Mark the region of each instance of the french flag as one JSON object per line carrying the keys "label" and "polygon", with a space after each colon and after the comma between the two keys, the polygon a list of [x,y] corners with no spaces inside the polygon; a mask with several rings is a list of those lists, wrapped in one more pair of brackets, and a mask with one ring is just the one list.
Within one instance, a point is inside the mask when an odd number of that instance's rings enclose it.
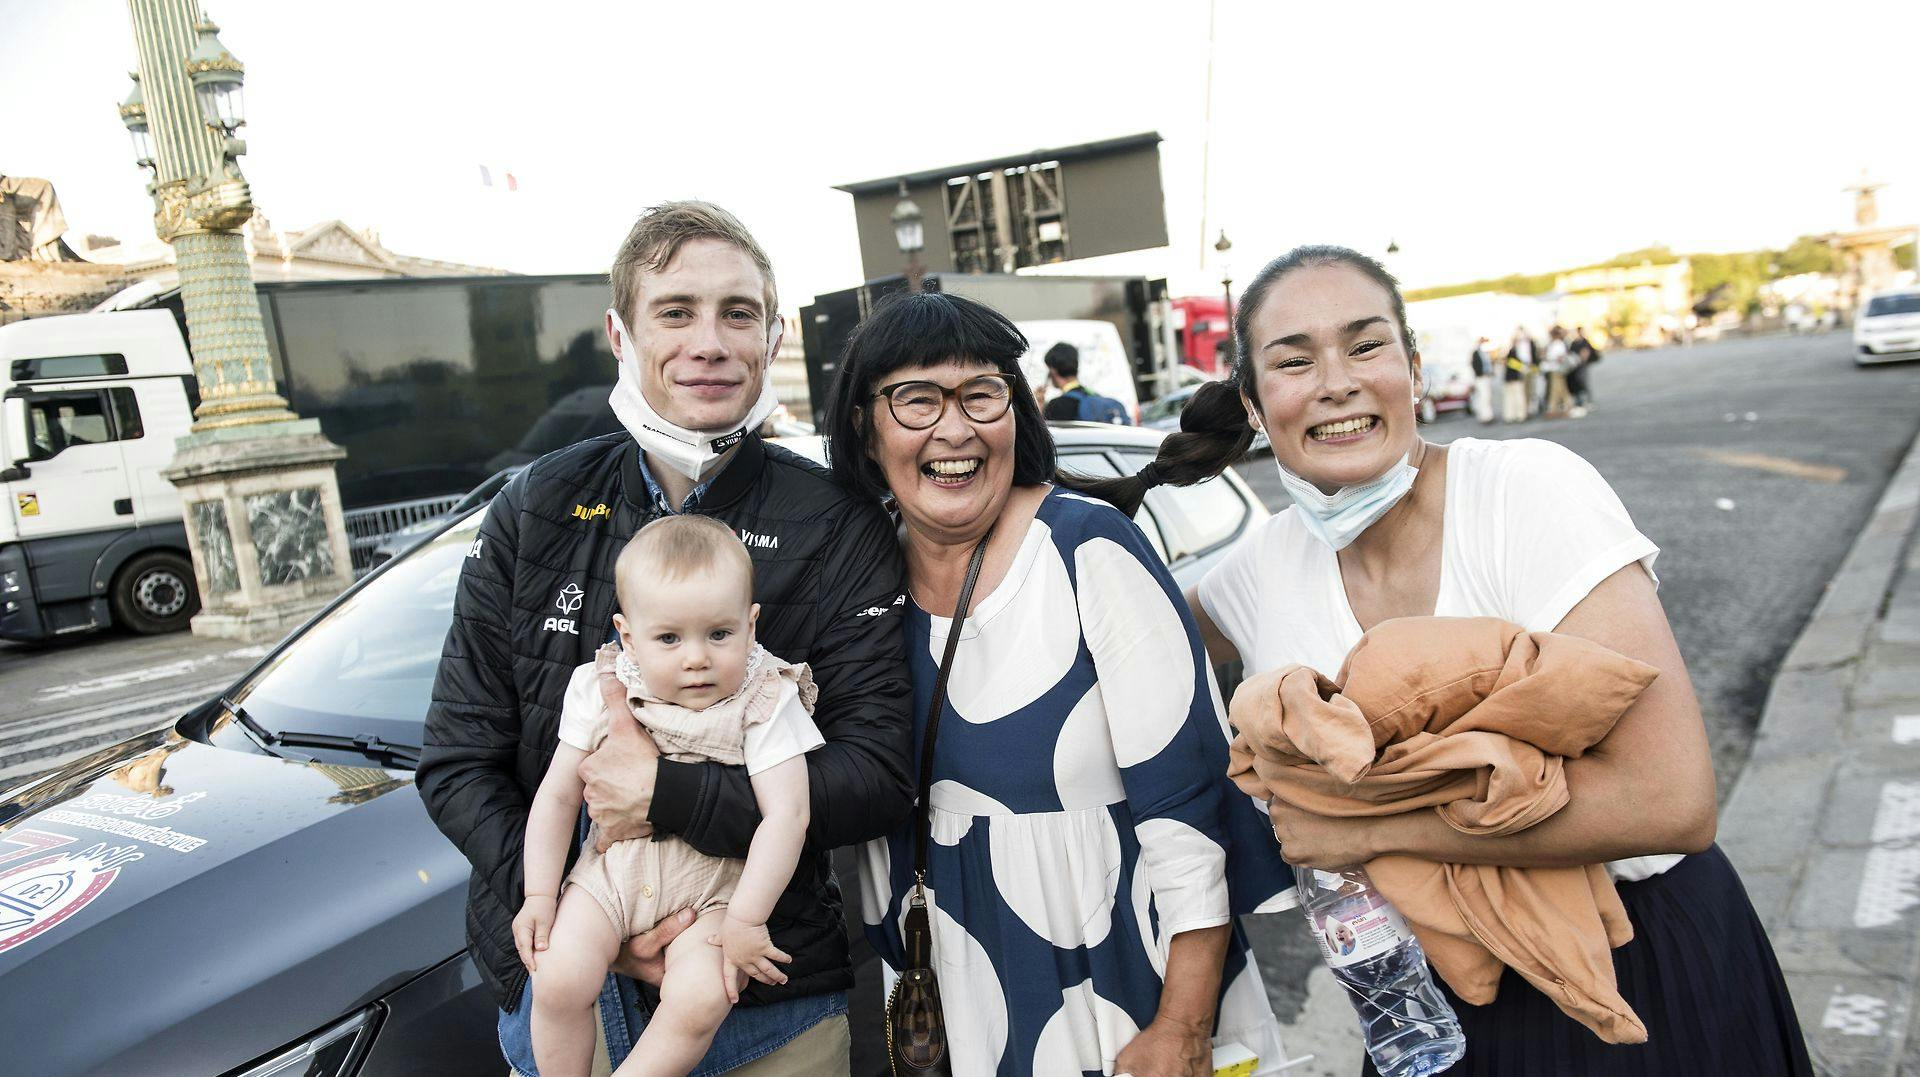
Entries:
{"label": "french flag", "polygon": [[[482,186],[494,188],[495,184],[492,171],[486,165],[480,164],[479,169]],[[517,192],[517,178],[509,171],[502,171],[505,189],[510,192]]]}

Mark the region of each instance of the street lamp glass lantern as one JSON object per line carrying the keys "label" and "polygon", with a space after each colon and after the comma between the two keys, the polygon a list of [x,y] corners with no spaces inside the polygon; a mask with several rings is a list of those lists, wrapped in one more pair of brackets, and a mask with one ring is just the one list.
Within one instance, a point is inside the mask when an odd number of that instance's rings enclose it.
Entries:
{"label": "street lamp glass lantern", "polygon": [[154,167],[154,160],[149,129],[144,119],[137,123],[129,123],[128,127],[136,153],[136,164],[143,168]]}
{"label": "street lamp glass lantern", "polygon": [[154,162],[148,120],[142,93],[136,78],[133,90],[119,108],[121,119],[128,130],[134,144],[137,165],[144,168],[153,166]]}
{"label": "street lamp glass lantern", "polygon": [[922,212],[909,196],[905,182],[901,181],[899,191],[901,198],[894,208],[890,216],[899,249],[904,254],[915,254],[924,248],[924,220]]}
{"label": "street lamp glass lantern", "polygon": [[187,70],[194,87],[204,122],[230,134],[245,123],[243,94],[244,66],[219,42],[217,26],[209,20],[197,24],[198,41],[187,61]]}

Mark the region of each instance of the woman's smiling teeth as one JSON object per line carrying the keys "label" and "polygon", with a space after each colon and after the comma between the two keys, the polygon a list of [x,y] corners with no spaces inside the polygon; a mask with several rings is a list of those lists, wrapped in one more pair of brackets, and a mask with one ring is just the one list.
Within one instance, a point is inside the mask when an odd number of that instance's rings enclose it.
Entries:
{"label": "woman's smiling teeth", "polygon": [[969,480],[981,466],[981,460],[976,457],[962,460],[933,460],[922,467],[922,472],[938,484],[958,484]]}
{"label": "woman's smiling teeth", "polygon": [[1337,422],[1324,424],[1311,428],[1308,433],[1313,440],[1320,441],[1338,440],[1369,432],[1378,422],[1377,418],[1372,416],[1364,416]]}

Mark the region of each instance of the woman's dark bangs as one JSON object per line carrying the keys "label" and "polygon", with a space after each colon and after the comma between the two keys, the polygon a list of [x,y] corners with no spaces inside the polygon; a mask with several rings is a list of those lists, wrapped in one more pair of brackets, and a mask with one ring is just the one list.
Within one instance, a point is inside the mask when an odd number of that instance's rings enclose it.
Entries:
{"label": "woman's dark bangs", "polygon": [[1028,348],[1025,338],[1010,321],[973,301],[934,292],[891,300],[869,316],[878,322],[863,349],[869,388],[875,388],[901,369],[981,362],[991,364],[1004,373],[1019,375],[1019,360]]}

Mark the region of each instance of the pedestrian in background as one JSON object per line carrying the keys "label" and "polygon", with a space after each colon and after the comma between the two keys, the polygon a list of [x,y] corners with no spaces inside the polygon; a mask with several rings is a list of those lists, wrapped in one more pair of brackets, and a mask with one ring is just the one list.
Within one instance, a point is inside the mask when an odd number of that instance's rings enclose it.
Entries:
{"label": "pedestrian in background", "polygon": [[1489,338],[1480,336],[1472,353],[1471,362],[1473,377],[1471,409],[1475,418],[1483,425],[1491,423],[1495,417],[1495,391],[1494,364],[1488,351]]}
{"label": "pedestrian in background", "polygon": [[1516,329],[1504,360],[1504,375],[1501,419],[1506,423],[1524,422],[1528,416],[1528,379],[1533,357],[1532,342],[1523,329]]}
{"label": "pedestrian in background", "polygon": [[1569,391],[1569,374],[1572,368],[1572,357],[1566,342],[1566,333],[1563,327],[1556,325],[1551,328],[1545,354],[1541,366],[1547,380],[1547,397],[1544,407],[1544,414],[1549,417],[1563,417],[1571,410],[1572,400]]}
{"label": "pedestrian in background", "polygon": [[1048,421],[1090,421],[1121,425],[1131,425],[1125,406],[1116,399],[1096,394],[1079,383],[1078,349],[1072,344],[1064,341],[1051,346],[1043,359],[1049,373],[1048,382],[1056,394],[1044,402],[1043,415]]}
{"label": "pedestrian in background", "polygon": [[[1170,438],[1135,483],[1192,484],[1213,477],[1240,458],[1255,426],[1266,432],[1293,505],[1258,524],[1186,595],[1215,662],[1242,659],[1249,677],[1290,666],[1337,672],[1366,630],[1403,617],[1495,617],[1533,631],[1581,638],[1657,669],[1659,673],[1592,750],[1563,762],[1570,799],[1546,819],[1508,834],[1467,834],[1432,811],[1339,819],[1277,802],[1271,815],[1283,858],[1297,866],[1331,871],[1389,855],[1514,867],[1604,865],[1632,928],[1632,939],[1610,951],[1616,985],[1650,1035],[1644,1044],[1608,1044],[1588,1031],[1510,967],[1487,1005],[1467,1005],[1441,980],[1466,1036],[1466,1052],[1449,1077],[1716,1075],[1811,1075],[1813,1071],[1789,992],[1765,931],[1732,865],[1713,842],[1716,806],[1711,754],[1697,699],[1656,593],[1656,546],[1637,529],[1617,496],[1592,465],[1552,441],[1461,438],[1444,447],[1422,439],[1411,407],[1421,368],[1396,280],[1377,262],[1346,248],[1307,247],[1269,263],[1246,287],[1235,329],[1243,362],[1232,379],[1200,386],[1181,418],[1185,442]],[[1328,437],[1329,429],[1356,413],[1374,419],[1365,436]]]}
{"label": "pedestrian in background", "polygon": [[1572,415],[1576,418],[1583,417],[1590,410],[1592,398],[1588,368],[1600,360],[1600,353],[1586,336],[1583,327],[1576,327],[1569,349],[1575,361],[1569,376],[1569,386],[1573,399]]}

